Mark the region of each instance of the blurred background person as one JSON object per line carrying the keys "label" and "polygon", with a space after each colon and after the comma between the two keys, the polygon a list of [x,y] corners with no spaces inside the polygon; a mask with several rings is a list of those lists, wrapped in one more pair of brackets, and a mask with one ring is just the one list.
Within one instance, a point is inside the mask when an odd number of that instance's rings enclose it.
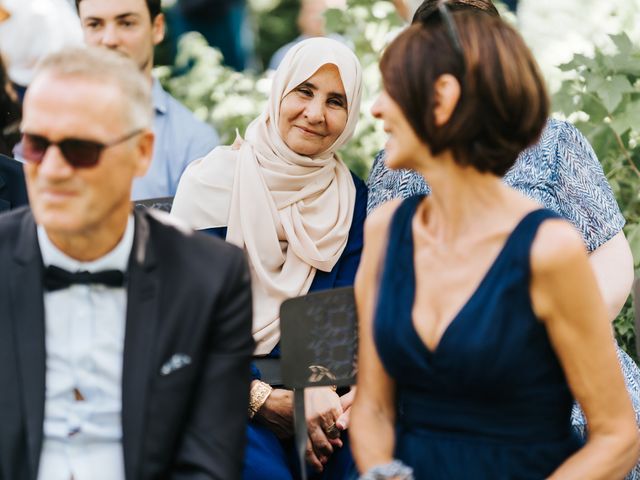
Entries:
{"label": "blurred background person", "polygon": [[[262,114],[247,126],[245,138],[228,147],[219,147],[187,169],[180,183],[171,213],[195,229],[205,230],[245,249],[251,266],[254,304],[253,332],[257,345],[255,355],[277,362],[280,356],[280,332],[279,309],[283,300],[310,292],[352,285],[362,249],[362,232],[366,210],[366,186],[346,166],[337,152],[353,135],[359,116],[362,88],[362,71],[358,59],[350,49],[339,42],[325,38],[311,38],[292,46],[275,74],[269,100]],[[293,440],[293,394],[281,386],[262,381],[257,371],[250,392],[250,416],[244,480],[291,480],[297,477],[296,454]],[[320,473],[312,477],[336,480],[350,478],[354,466],[345,435],[341,436],[339,420],[351,404],[353,393],[337,392],[328,386],[305,390],[309,439],[307,463]]]}
{"label": "blurred background person", "polygon": [[131,199],[136,200],[174,196],[182,173],[190,162],[203,156],[219,143],[219,138],[216,132],[211,126],[196,118],[193,113],[176,100],[162,88],[159,81],[152,76],[155,46],[163,40],[165,32],[165,23],[160,0],[76,0],[86,44],[100,46],[114,50],[133,59],[152,84],[152,94],[154,110],[154,122],[153,129],[156,138],[151,166],[144,176],[134,180]]}
{"label": "blurred background person", "polygon": [[190,31],[195,31],[201,33],[212,47],[219,49],[223,56],[223,63],[237,71],[242,71],[253,64],[253,34],[247,13],[248,7],[245,0],[177,0],[176,4],[167,10],[171,39],[174,44],[171,49],[175,51],[175,44],[179,36]]}
{"label": "blurred background person", "polygon": [[300,34],[297,38],[281,47],[272,56],[268,66],[269,69],[276,70],[289,49],[296,44],[308,38],[326,36],[345,43],[346,41],[339,35],[326,32],[326,26],[325,13],[328,8],[340,6],[335,3],[328,0],[301,0],[300,5],[300,10],[297,19],[297,24]]}
{"label": "blurred background person", "polygon": [[25,90],[33,77],[35,67],[40,59],[49,54],[60,50],[65,47],[82,44],[82,33],[77,16],[69,4],[67,0],[0,0],[0,7],[9,14],[6,19],[0,23],[0,49],[5,60],[8,74],[20,99],[22,99]]}
{"label": "blurred background person", "polygon": [[[450,13],[443,1],[432,14],[403,32],[386,50],[381,61],[384,90],[371,110],[388,132],[386,162],[391,169],[413,168],[430,181],[432,192],[387,203],[374,212],[367,222],[365,248],[355,287],[360,324],[358,387],[352,415],[351,436],[355,459],[365,478],[474,479],[505,478],[621,478],[634,466],[640,452],[638,430],[617,359],[606,308],[580,236],[569,223],[503,182],[500,177],[512,166],[521,150],[537,141],[547,121],[548,103],[544,83],[533,58],[518,33],[496,16],[465,12]],[[589,434],[584,445],[571,426],[570,417],[574,395],[587,414]]]}
{"label": "blurred background person", "polygon": [[1,55],[0,56],[0,154],[12,156],[13,148],[18,142],[20,137],[19,126],[21,115],[21,108],[17,96],[7,75]]}

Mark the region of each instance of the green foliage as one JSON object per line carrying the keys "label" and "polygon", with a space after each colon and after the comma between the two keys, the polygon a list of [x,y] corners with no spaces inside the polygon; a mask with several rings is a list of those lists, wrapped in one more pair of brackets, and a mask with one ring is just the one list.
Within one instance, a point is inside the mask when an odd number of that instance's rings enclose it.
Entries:
{"label": "green foliage", "polygon": [[[572,73],[572,78],[564,81],[553,99],[555,109],[568,117],[587,136],[600,160],[623,214],[627,220],[625,231],[633,252],[636,274],[640,273],[640,48],[633,45],[626,33],[610,36],[618,51],[607,56],[600,48],[596,50],[593,58],[578,54],[568,63],[560,67],[563,71]],[[629,301],[615,323],[617,338],[626,351],[635,357],[635,337],[632,305]]]}

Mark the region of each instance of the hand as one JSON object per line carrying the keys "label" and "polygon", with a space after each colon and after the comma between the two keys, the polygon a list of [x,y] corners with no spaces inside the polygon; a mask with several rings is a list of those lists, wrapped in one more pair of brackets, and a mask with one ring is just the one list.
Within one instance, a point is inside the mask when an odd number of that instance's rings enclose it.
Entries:
{"label": "hand", "polygon": [[305,389],[306,416],[309,439],[306,455],[307,460],[316,470],[321,471],[335,448],[340,448],[343,444],[340,438],[340,433],[336,427],[336,422],[343,412],[339,396],[329,387],[312,387]]}
{"label": "hand", "polygon": [[280,439],[290,438],[294,435],[293,416],[293,392],[282,389],[274,389],[260,409],[256,412],[255,419],[269,428]]}
{"label": "hand", "polygon": [[336,422],[337,428],[341,431],[347,430],[349,422],[350,410],[353,403],[355,397],[356,387],[352,387],[349,392],[340,397],[340,401],[343,409],[343,412]]}

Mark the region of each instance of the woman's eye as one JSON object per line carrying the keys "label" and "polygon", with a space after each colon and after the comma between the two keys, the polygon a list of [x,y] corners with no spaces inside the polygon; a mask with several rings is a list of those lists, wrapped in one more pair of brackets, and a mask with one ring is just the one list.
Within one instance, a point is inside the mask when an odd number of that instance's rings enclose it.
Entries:
{"label": "woman's eye", "polygon": [[305,96],[312,96],[313,94],[311,90],[306,88],[299,88],[298,91],[301,94]]}
{"label": "woman's eye", "polygon": [[342,99],[336,98],[330,98],[328,101],[329,104],[333,106],[343,108],[345,107],[344,102]]}

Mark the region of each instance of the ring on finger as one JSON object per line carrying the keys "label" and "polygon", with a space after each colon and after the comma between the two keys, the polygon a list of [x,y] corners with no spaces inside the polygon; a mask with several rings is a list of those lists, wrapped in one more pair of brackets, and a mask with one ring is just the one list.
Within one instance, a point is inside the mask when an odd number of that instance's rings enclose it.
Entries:
{"label": "ring on finger", "polygon": [[335,423],[332,423],[332,424],[325,428],[324,430],[328,438],[333,439],[337,438],[340,436],[340,432]]}

